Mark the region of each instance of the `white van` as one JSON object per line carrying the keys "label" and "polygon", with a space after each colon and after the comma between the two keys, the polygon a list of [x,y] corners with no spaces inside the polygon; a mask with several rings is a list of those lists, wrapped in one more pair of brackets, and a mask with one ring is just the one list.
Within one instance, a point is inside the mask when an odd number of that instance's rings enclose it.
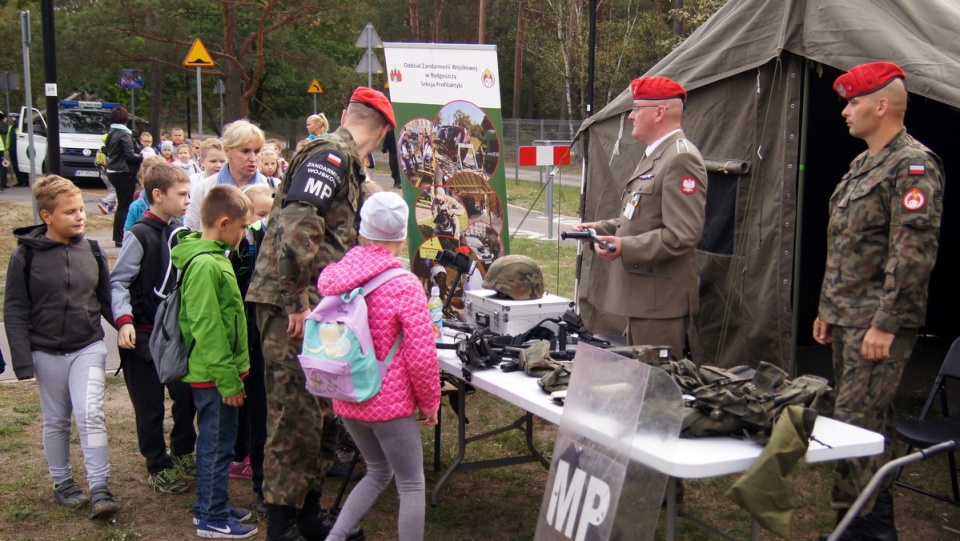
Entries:
{"label": "white van", "polygon": [[[91,178],[100,178],[100,171],[94,162],[96,154],[103,144],[102,136],[109,131],[109,117],[111,110],[120,104],[107,102],[60,100],[59,116],[61,176],[74,179]],[[34,144],[37,157],[34,174],[41,175],[46,173],[47,129],[47,120],[41,111],[33,109]],[[18,167],[21,172],[31,173],[28,149],[28,132],[26,107],[21,107],[18,127],[17,144]]]}

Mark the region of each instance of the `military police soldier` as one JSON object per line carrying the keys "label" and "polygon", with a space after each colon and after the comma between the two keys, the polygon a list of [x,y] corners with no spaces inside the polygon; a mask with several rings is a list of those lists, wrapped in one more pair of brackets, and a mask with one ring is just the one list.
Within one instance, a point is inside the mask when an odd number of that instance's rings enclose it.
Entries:
{"label": "military police soldier", "polygon": [[[366,175],[362,157],[369,155],[396,124],[391,104],[382,93],[362,86],[353,93],[338,130],[308,143],[293,159],[274,202],[258,262],[246,299],[257,304],[257,320],[262,339],[265,360],[268,412],[263,491],[268,510],[267,539],[272,541],[323,540],[332,525],[320,511],[320,492],[335,451],[331,403],[308,393],[297,357],[302,347],[304,320],[319,300],[317,277],[325,266],[340,259],[357,241],[357,221],[363,197],[362,183]],[[362,530],[356,531],[349,539],[363,539]]]}
{"label": "military police soldier", "polygon": [[[830,199],[826,266],[817,318],[812,329],[815,341],[832,345],[836,395],[834,416],[839,420],[892,436],[894,428],[892,402],[925,316],[930,275],[935,263],[942,210],[943,178],[941,161],[933,152],[906,133],[904,125],[907,97],[902,69],[888,61],[858,65],[835,81],[834,90],[848,102],[842,113],[851,135],[867,142],[868,149],[856,157]],[[877,470],[893,456],[888,440],[883,454],[838,462],[832,494],[832,507],[838,511],[838,523]],[[842,539],[898,539],[894,525],[892,499],[888,491],[892,479],[845,533]]]}
{"label": "military police soldier", "polygon": [[628,318],[627,338],[630,345],[669,345],[675,356],[682,357],[689,319],[699,309],[698,268],[695,250],[704,226],[707,180],[706,170],[698,149],[684,137],[681,123],[686,92],[680,84],[666,78],[644,77],[630,82],[634,104],[629,117],[633,123],[632,136],[647,145],[645,153],[622,193],[621,215],[613,219],[574,226],[574,231],[594,227],[601,239],[613,243],[615,250],[595,249],[598,256],[611,261],[605,297],[598,305],[602,310]]}

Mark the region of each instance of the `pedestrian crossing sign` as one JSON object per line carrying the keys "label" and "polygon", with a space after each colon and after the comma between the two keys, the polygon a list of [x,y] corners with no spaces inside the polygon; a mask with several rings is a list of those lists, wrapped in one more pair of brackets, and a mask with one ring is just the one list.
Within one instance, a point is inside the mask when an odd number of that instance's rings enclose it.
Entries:
{"label": "pedestrian crossing sign", "polygon": [[183,62],[183,66],[188,67],[213,67],[215,64],[210,54],[200,39],[198,37],[192,45]]}
{"label": "pedestrian crossing sign", "polygon": [[314,79],[308,88],[308,93],[315,94],[321,94],[324,92],[320,84],[317,79]]}

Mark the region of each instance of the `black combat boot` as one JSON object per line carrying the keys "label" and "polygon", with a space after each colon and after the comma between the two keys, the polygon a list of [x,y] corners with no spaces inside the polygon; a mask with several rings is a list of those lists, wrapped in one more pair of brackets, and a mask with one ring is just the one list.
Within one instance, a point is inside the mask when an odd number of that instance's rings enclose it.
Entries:
{"label": "black combat boot", "polygon": [[306,541],[301,536],[297,528],[297,521],[298,511],[295,507],[267,504],[267,541]]}
{"label": "black combat boot", "polygon": [[[862,534],[860,530],[864,519],[863,517],[856,517],[849,525],[839,539],[842,541],[858,541],[862,539]],[[847,509],[837,510],[836,525],[839,525],[847,513]],[[831,531],[820,535],[818,541],[827,541],[832,533]]]}
{"label": "black combat boot", "polygon": [[[306,541],[324,541],[334,525],[335,517],[324,511],[320,505],[320,493],[311,492],[307,495],[302,509],[297,518],[297,526],[301,534]],[[359,527],[351,531],[347,537],[348,541],[362,541],[366,539],[364,531]]]}
{"label": "black combat boot", "polygon": [[[840,538],[840,541],[898,541],[898,537],[894,522],[894,511],[892,495],[886,490],[877,495],[873,508],[868,515],[857,517],[850,525]],[[837,524],[841,521],[846,513],[846,510],[838,511]],[[826,541],[830,534],[822,534],[819,541]]]}
{"label": "black combat boot", "polygon": [[869,514],[863,519],[862,535],[864,540],[877,541],[897,541],[898,537],[894,521],[894,509],[892,496],[888,491],[884,491],[878,494],[873,508]]}

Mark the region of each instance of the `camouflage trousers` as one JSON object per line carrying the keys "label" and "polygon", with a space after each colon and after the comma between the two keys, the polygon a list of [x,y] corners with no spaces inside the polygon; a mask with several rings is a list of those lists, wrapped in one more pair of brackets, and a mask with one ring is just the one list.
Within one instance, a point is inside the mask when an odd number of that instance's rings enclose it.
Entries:
{"label": "camouflage trousers", "polygon": [[[895,336],[891,349],[891,358],[882,361],[874,362],[863,361],[861,354],[861,345],[868,329],[834,326],[832,336],[833,360],[836,394],[834,413],[835,419],[885,435],[884,452],[877,455],[841,460],[837,463],[832,494],[832,508],[836,510],[848,509],[880,468],[893,458],[892,444],[895,432],[895,421],[892,403],[896,395],[899,384],[917,339],[918,329],[901,329]],[[863,509],[862,514],[868,514],[874,505],[872,498]],[[882,485],[881,490],[889,489],[893,482],[892,478]]]}
{"label": "camouflage trousers", "polygon": [[263,491],[265,503],[301,508],[308,492],[321,492],[326,474],[335,461],[337,428],[330,400],[314,396],[307,392],[304,374],[297,359],[302,347],[302,340],[290,338],[287,333],[288,317],[282,310],[272,305],[257,304],[257,324],[260,331],[265,362],[265,382],[267,398],[267,436],[264,454],[264,472]]}

